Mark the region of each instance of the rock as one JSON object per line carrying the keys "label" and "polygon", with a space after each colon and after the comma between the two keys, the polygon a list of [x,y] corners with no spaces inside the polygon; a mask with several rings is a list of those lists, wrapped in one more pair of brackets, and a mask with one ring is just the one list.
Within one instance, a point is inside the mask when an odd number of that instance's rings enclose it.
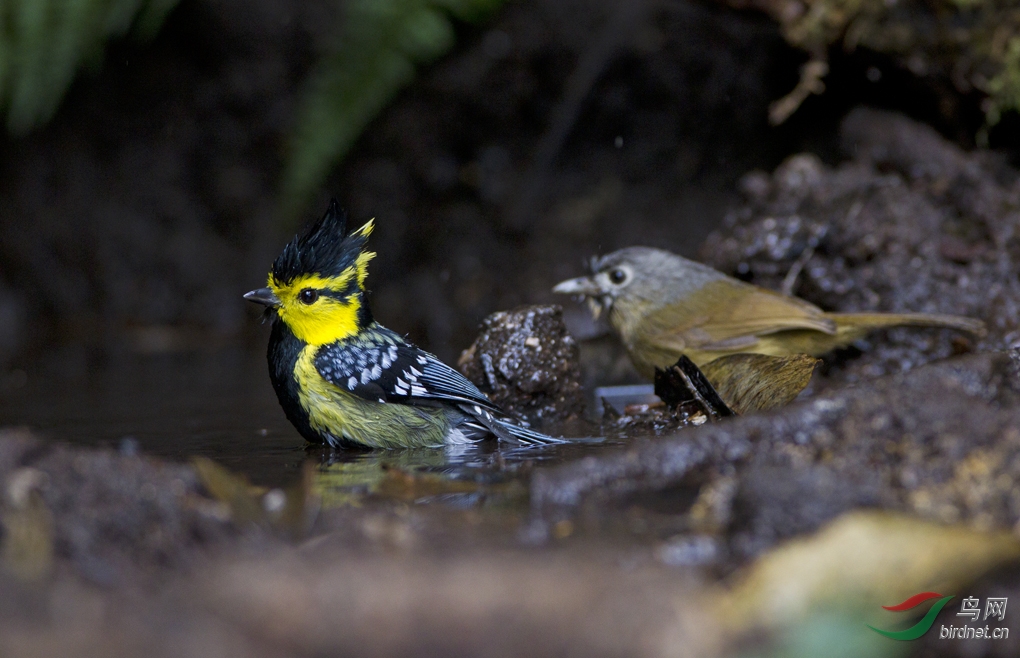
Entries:
{"label": "rock", "polygon": [[507,411],[535,420],[564,420],[582,415],[585,407],[578,356],[578,346],[564,325],[561,306],[523,306],[513,310],[494,313],[483,320],[481,332],[471,347],[463,352],[458,362],[461,372],[490,396],[493,401]]}

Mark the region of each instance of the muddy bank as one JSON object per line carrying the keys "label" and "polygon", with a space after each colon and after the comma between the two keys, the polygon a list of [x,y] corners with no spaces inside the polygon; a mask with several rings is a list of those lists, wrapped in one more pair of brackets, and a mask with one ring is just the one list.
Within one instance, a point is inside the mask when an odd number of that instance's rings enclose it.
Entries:
{"label": "muddy bank", "polygon": [[[638,646],[661,655],[675,640],[675,593],[697,587],[697,580],[653,562],[638,568],[619,565],[620,550],[590,541],[558,549],[540,548],[522,534],[527,525],[526,506],[501,509],[411,504],[422,497],[458,488],[408,471],[379,494],[323,510],[296,540],[268,520],[269,501],[281,492],[231,489],[236,483],[196,468],[121,452],[70,448],[41,441],[25,432],[6,431],[0,438],[0,483],[5,499],[0,511],[0,599],[0,652],[6,655],[304,656],[338,652],[362,655],[461,653],[473,655],[557,655],[582,648],[587,655],[625,655]],[[711,636],[692,645],[691,656],[717,641]]]}
{"label": "muddy bank", "polygon": [[235,536],[213,503],[200,493],[199,478],[192,467],[138,455],[137,448],[126,442],[122,451],[78,449],[40,439],[23,430],[6,430],[0,433],[0,467],[4,496],[4,539],[9,550],[16,528],[50,527],[49,537],[40,537],[24,557],[29,561],[43,560],[32,567],[42,574],[61,564],[97,586],[112,587],[139,582],[142,576],[184,568],[204,548],[218,546]]}
{"label": "muddy bank", "polygon": [[[1020,501],[1014,494],[1020,461],[1020,434],[1015,430],[1020,389],[1016,352],[973,355],[931,364],[906,374],[885,377],[875,383],[826,393],[771,414],[744,417],[684,431],[672,437],[638,441],[622,454],[608,455],[537,473],[532,484],[532,502],[538,509],[565,510],[581,515],[588,504],[596,509],[641,492],[661,492],[662,503],[671,502],[702,514],[697,523],[720,531],[728,554],[739,561],[771,546],[775,541],[815,528],[850,508],[869,507],[907,511],[936,521],[1010,530],[1020,519]],[[701,509],[705,496],[714,496],[711,509]]]}

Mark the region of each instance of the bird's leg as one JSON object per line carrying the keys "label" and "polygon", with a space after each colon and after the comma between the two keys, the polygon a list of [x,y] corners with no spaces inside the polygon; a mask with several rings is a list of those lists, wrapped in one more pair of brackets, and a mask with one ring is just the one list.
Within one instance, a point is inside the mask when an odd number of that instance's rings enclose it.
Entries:
{"label": "bird's leg", "polygon": [[[810,237],[807,245],[792,265],[781,285],[781,293],[787,296],[792,296],[796,286],[798,278],[803,269],[814,254],[817,247],[828,230],[823,226],[820,230],[814,232],[815,234]],[[847,220],[852,222],[861,209],[862,205],[859,200],[853,204],[848,212]]]}

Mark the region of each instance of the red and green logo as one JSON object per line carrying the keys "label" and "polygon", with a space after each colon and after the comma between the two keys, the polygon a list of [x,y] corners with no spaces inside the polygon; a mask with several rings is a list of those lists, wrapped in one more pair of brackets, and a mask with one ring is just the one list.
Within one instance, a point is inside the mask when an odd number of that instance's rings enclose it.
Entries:
{"label": "red and green logo", "polygon": [[891,606],[881,606],[885,609],[894,612],[900,612],[910,610],[932,599],[939,599],[929,610],[922,619],[909,628],[899,631],[887,631],[868,625],[870,629],[882,635],[895,640],[916,640],[925,634],[934,623],[937,616],[944,606],[951,600],[954,596],[944,596],[935,592],[924,592],[912,596],[899,604]]}

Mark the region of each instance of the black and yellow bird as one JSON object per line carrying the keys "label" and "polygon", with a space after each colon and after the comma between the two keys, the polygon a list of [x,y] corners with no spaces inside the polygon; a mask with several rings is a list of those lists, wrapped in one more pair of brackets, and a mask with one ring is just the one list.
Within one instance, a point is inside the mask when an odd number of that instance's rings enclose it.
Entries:
{"label": "black and yellow bird", "polygon": [[376,255],[365,248],[374,225],[372,220],[353,232],[348,232],[344,215],[335,198],[321,219],[287,245],[272,266],[266,287],[244,294],[245,299],[264,305],[273,321],[268,356],[272,384],[287,417],[308,441],[339,447],[360,446],[378,448],[434,447],[470,443],[493,436],[504,442],[521,445],[540,445],[562,441],[531,430],[510,418],[457,371],[373,320],[365,290],[368,263]]}

